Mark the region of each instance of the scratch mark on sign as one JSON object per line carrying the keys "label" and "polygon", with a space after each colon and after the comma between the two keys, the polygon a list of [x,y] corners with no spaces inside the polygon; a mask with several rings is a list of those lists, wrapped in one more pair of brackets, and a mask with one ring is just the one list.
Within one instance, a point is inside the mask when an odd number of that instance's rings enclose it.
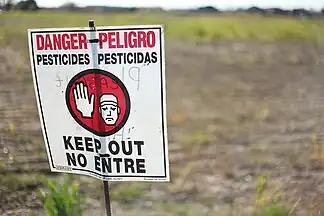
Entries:
{"label": "scratch mark on sign", "polygon": [[131,134],[132,132],[135,128],[133,125],[132,127],[128,129],[128,137],[125,139],[130,139],[131,138]]}
{"label": "scratch mark on sign", "polygon": [[132,80],[137,82],[137,90],[139,90],[140,84],[140,76],[141,68],[139,67],[134,66],[130,68],[129,68],[128,72],[129,76]]}
{"label": "scratch mark on sign", "polygon": [[62,80],[58,74],[56,74],[56,80],[54,80],[58,82],[56,86],[59,87],[63,86],[62,85],[63,80]]}

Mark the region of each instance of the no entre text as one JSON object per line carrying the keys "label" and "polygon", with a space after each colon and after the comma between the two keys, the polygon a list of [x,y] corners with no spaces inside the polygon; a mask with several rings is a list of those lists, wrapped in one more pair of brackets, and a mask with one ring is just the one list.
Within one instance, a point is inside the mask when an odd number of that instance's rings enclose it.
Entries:
{"label": "no entre text", "polygon": [[[109,173],[146,173],[145,159],[143,157],[143,151],[144,141],[122,141],[118,142],[113,140],[108,142],[106,146],[102,146],[102,144],[99,140],[92,137],[63,136],[63,141],[66,152],[67,165],[70,167],[82,168],[86,169],[89,164],[93,164],[94,170],[98,172]],[[95,153],[90,157],[85,154],[86,152]],[[102,149],[106,149],[105,153],[100,153]],[[130,157],[131,155],[136,156],[136,158]]]}
{"label": "no entre text", "polygon": [[[101,49],[112,49],[135,48],[154,48],[156,45],[156,33],[153,31],[146,31],[140,30],[138,31],[116,31],[100,32],[98,33],[99,47]],[[36,49],[40,51],[43,50],[71,50],[86,49],[90,46],[89,39],[86,33],[48,33],[44,34],[36,34],[35,38],[36,40]]]}

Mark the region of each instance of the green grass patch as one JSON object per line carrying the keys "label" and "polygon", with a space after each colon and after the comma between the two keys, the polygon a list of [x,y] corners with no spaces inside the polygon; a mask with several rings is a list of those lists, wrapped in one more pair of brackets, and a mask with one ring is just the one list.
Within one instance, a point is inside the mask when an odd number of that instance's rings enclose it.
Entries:
{"label": "green grass patch", "polygon": [[190,16],[183,17],[165,13],[159,13],[155,14],[147,13],[117,14],[96,14],[65,12],[37,12],[33,13],[11,12],[0,14],[1,25],[0,26],[0,44],[13,44],[23,37],[26,37],[28,28],[34,28],[71,27],[87,27],[89,19],[94,19],[97,26],[145,24],[163,24],[165,27],[165,33],[167,37],[175,37],[186,40],[195,40],[198,38],[209,41],[226,40],[231,40],[244,41],[249,40],[272,41],[307,41],[324,42],[324,20],[310,20],[285,17],[266,17],[254,15],[212,15]]}
{"label": "green grass patch", "polygon": [[15,190],[21,190],[27,188],[31,188],[35,187],[35,189],[38,185],[42,185],[47,181],[43,180],[45,179],[44,175],[40,174],[33,174],[30,173],[26,174],[6,174],[1,176],[0,181],[0,185],[14,191]]}
{"label": "green grass patch", "polygon": [[290,215],[293,216],[292,214],[288,214],[290,213],[285,209],[277,204],[270,204],[272,205],[267,205],[269,206],[264,207],[260,215],[258,216],[286,216]]}
{"label": "green grass patch", "polygon": [[124,201],[128,202],[135,201],[141,197],[143,195],[144,191],[145,188],[148,184],[137,182],[133,182],[135,183],[122,183],[115,186],[112,185],[110,188],[111,188],[111,200],[120,201]]}
{"label": "green grass patch", "polygon": [[194,145],[201,144],[208,144],[209,138],[207,133],[202,130],[198,130],[192,133],[185,134],[182,138],[181,143],[185,146],[191,146],[193,143]]}

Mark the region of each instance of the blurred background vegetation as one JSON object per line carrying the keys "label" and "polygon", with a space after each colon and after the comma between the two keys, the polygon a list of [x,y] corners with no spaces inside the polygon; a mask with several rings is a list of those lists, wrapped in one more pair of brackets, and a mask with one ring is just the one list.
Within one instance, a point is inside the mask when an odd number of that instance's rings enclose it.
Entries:
{"label": "blurred background vegetation", "polygon": [[323,170],[323,160],[322,131],[324,120],[322,112],[324,107],[323,95],[324,29],[324,9],[317,11],[303,9],[261,8],[255,7],[224,11],[211,6],[187,10],[165,10],[161,8],[129,8],[102,6],[79,7],[74,2],[68,2],[57,8],[42,8],[33,0],[19,1],[3,0],[1,4],[0,23],[0,116],[3,120],[0,124],[0,209],[0,215],[47,215],[52,216],[103,215],[103,191],[101,182],[89,177],[50,173],[36,108],[26,40],[28,28],[57,27],[85,27],[90,19],[94,19],[97,25],[164,24],[167,41],[168,120],[172,181],[166,184],[131,182],[110,184],[113,209],[119,216],[139,215],[184,216],[210,216],[251,215],[255,216],[320,215],[324,213]]}

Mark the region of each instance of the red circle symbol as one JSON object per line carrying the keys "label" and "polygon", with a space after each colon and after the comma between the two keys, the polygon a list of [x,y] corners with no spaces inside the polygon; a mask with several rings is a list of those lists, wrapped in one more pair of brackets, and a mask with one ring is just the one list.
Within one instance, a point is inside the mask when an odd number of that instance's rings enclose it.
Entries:
{"label": "red circle symbol", "polygon": [[126,88],[120,79],[114,75],[106,71],[98,69],[91,69],[89,70],[83,71],[74,76],[67,85],[66,94],[66,103],[69,111],[72,116],[82,127],[98,136],[108,136],[113,134],[120,130],[125,124],[129,116],[130,110],[130,100],[128,92]]}

